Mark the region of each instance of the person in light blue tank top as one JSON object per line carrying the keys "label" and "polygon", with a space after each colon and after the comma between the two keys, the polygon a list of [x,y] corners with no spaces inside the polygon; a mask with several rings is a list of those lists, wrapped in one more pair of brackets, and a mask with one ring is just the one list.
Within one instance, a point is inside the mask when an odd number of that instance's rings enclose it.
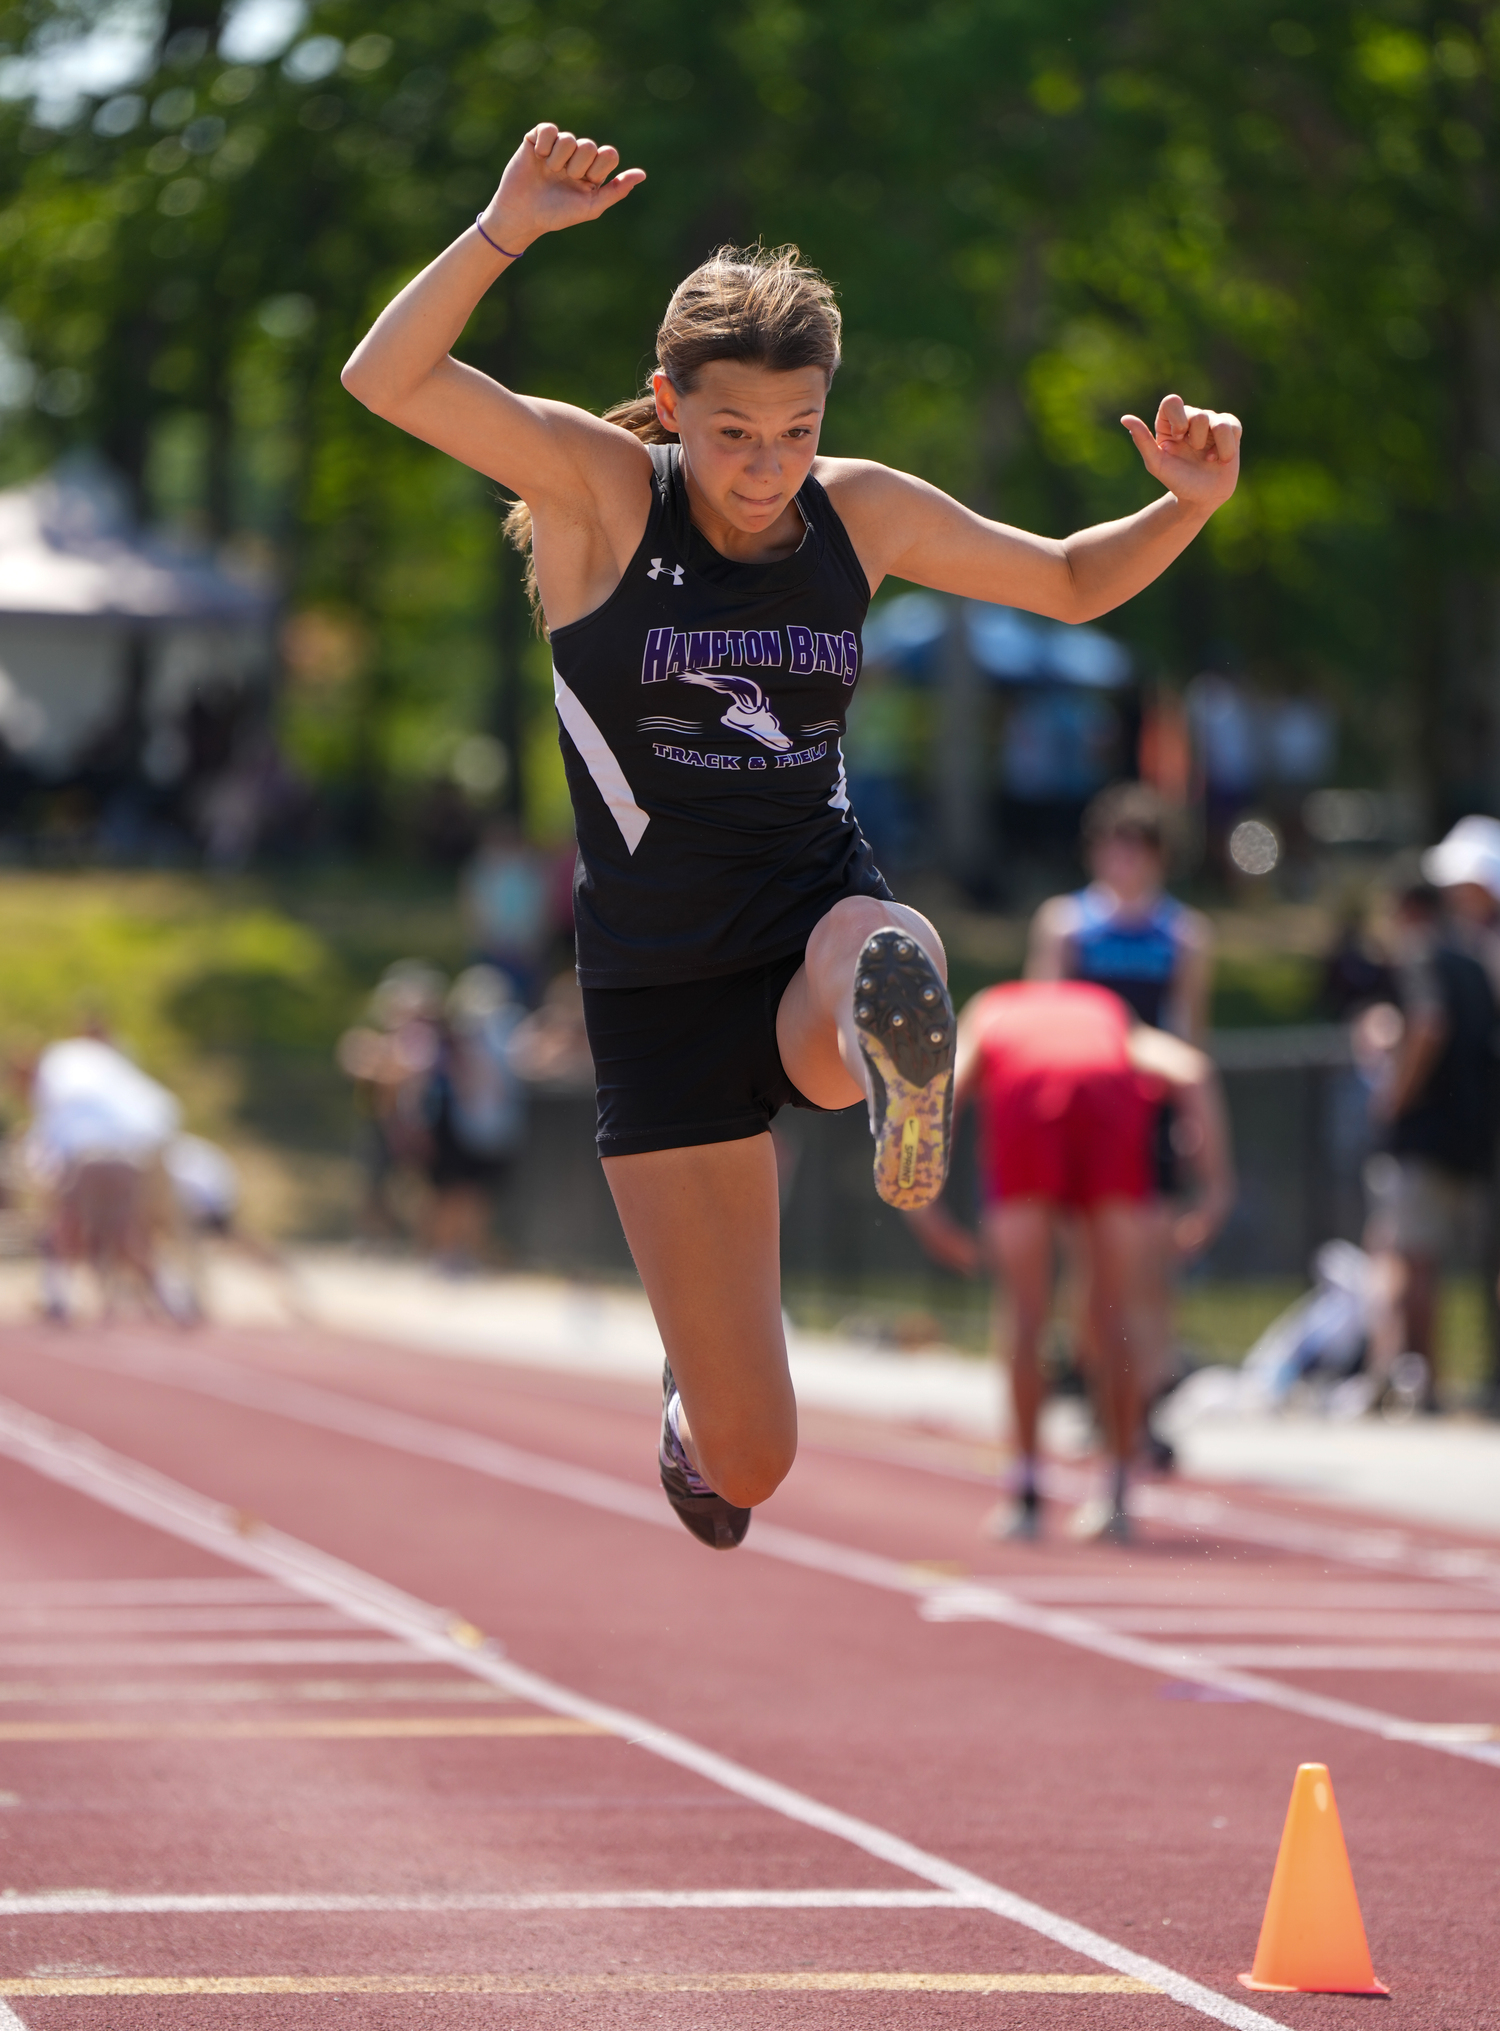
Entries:
{"label": "person in light blue tank top", "polygon": [[[1159,795],[1146,784],[1122,782],[1102,792],[1084,813],[1083,834],[1092,880],[1086,888],[1044,902],[1033,921],[1026,972],[1033,978],[1084,979],[1112,990],[1145,1023],[1202,1047],[1206,1037],[1212,965],[1212,929],[1207,919],[1165,892],[1167,811]],[[1166,1377],[1174,1335],[1173,1302],[1178,1252],[1174,1238],[1179,1190],[1177,1138],[1182,1133],[1168,1104],[1158,1110],[1154,1140],[1156,1197],[1146,1218],[1144,1259],[1141,1264],[1140,1315],[1148,1336],[1141,1393],[1147,1402]],[[1080,1317],[1079,1350],[1086,1366],[1093,1366],[1084,1308]]]}
{"label": "person in light blue tank top", "polygon": [[1145,784],[1114,785],[1093,801],[1084,817],[1084,835],[1093,881],[1084,889],[1043,903],[1033,923],[1027,967],[1029,977],[1085,979],[1112,989],[1145,1022],[1201,1046],[1206,1031],[1212,936],[1208,920],[1164,892],[1166,812],[1158,795]]}
{"label": "person in light blue tank top", "polygon": [[1185,907],[1166,894],[1159,895],[1144,917],[1126,917],[1114,892],[1101,882],[1086,887],[1070,897],[1075,909],[1071,941],[1075,977],[1111,989],[1149,1026],[1163,1028],[1183,952],[1179,934]]}

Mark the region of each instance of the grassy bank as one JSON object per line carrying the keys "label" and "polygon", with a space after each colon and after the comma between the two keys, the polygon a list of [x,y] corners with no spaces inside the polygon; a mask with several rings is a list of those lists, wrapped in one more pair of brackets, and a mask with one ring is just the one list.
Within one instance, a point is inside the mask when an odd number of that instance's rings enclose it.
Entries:
{"label": "grassy bank", "polygon": [[[379,973],[396,958],[414,954],[451,967],[464,959],[463,936],[450,885],[327,871],[308,878],[209,878],[177,874],[0,874],[0,1051],[13,1064],[94,1014],[102,1016],[129,1052],[182,1098],[189,1126],[230,1146],[244,1171],[249,1217],[267,1231],[319,1235],[346,1232],[352,1196],[349,1093],[331,1055],[341,1030],[358,1016]],[[5,1102],[14,1115],[19,1098],[12,1090]]]}

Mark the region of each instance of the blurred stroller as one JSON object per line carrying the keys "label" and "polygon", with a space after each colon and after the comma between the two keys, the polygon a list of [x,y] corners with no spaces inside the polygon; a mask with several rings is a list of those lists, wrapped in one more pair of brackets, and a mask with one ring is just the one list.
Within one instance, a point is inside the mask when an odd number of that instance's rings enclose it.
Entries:
{"label": "blurred stroller", "polygon": [[1315,1286],[1274,1320],[1255,1341],[1239,1368],[1209,1366],[1189,1374],[1156,1409],[1155,1420],[1170,1439],[1207,1417],[1275,1412],[1296,1403],[1336,1418],[1354,1419],[1376,1407],[1394,1421],[1414,1415],[1425,1397],[1428,1366],[1421,1356],[1399,1350],[1400,1317],[1383,1263],[1349,1241],[1335,1240],[1322,1245],[1314,1259]]}

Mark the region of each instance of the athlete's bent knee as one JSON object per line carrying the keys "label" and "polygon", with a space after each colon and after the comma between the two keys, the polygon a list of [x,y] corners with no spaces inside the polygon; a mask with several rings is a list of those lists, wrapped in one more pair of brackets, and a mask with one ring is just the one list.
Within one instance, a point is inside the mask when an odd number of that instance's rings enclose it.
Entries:
{"label": "athlete's bent knee", "polygon": [[722,1457],[711,1453],[699,1443],[699,1451],[705,1476],[718,1494],[737,1507],[751,1508],[767,1500],[785,1478],[795,1459],[796,1446],[793,1442],[770,1442],[748,1446],[741,1444],[721,1448]]}

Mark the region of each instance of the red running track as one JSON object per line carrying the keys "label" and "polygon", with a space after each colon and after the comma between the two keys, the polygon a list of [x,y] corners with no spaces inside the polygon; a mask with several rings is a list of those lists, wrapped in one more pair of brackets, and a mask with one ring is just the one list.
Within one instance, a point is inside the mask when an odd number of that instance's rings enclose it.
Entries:
{"label": "red running track", "polygon": [[[656,1408],[646,1391],[364,1346],[315,1333],[170,1335],[143,1328],[74,1334],[14,1329],[0,1343],[0,2008],[25,2027],[642,2025],[1346,2025],[1373,2011],[1390,2030],[1500,2026],[1496,1849],[1500,1817],[1500,1548],[1210,1490],[1146,1490],[1153,1512],[1132,1550],[988,1546],[975,1529],[991,1498],[973,1447],[843,1420],[808,1418],[801,1460],[739,1554],[710,1555],[677,1527],[653,1486]],[[1331,1764],[1384,2001],[1250,1995],[1234,1979],[1250,1963],[1293,1769],[1303,1759]]]}

